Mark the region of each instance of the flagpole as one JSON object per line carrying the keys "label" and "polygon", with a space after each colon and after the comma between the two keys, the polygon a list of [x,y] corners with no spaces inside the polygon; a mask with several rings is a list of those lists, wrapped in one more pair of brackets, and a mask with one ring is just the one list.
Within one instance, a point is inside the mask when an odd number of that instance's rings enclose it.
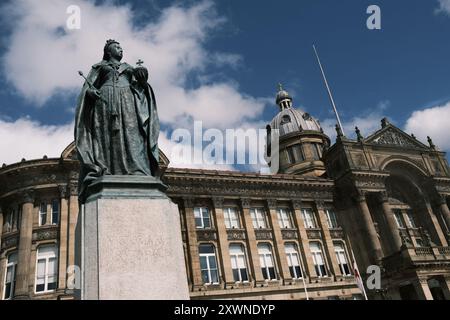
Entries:
{"label": "flagpole", "polygon": [[317,61],[319,65],[323,78],[329,97],[331,103],[334,110],[334,111],[338,125],[340,128],[343,135],[345,136],[345,133],[339,117],[338,113],[333,97],[330,87],[329,87],[327,79],[323,68],[317,51],[315,46],[313,43],[313,47]]}
{"label": "flagpole", "polygon": [[347,234],[345,236],[348,246],[349,246],[353,262],[352,260],[352,263],[353,267],[352,267],[355,279],[356,277],[355,269],[356,269],[359,275],[360,281],[361,281],[361,285],[360,290],[362,289],[362,291],[364,295],[365,300],[368,300],[363,280],[359,271],[359,267],[358,267],[351,243]]}

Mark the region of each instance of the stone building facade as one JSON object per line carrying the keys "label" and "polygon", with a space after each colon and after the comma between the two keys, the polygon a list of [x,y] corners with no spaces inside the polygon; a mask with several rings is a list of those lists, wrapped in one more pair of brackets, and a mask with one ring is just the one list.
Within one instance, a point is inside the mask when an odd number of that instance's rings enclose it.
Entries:
{"label": "stone building facade", "polygon": [[[280,168],[278,174],[270,175],[243,172],[168,168],[169,160],[161,151],[160,165],[166,170],[162,178],[168,188],[167,194],[179,208],[187,274],[191,299],[359,299],[363,297],[356,283],[352,263],[353,254],[364,279],[369,266],[378,266],[381,273],[381,288],[366,291],[370,299],[450,299],[450,266],[449,227],[450,171],[444,153],[437,150],[430,138],[428,146],[397,128],[384,119],[380,130],[365,138],[357,131],[357,140],[347,139],[338,131],[336,143],[332,145],[317,120],[310,115],[292,107],[292,97],[280,88],[276,101],[280,110],[267,127],[268,134],[278,129],[280,134]],[[75,228],[78,217],[77,183],[79,166],[73,143],[62,152],[60,158],[33,160],[2,166],[0,172],[0,299],[71,299],[73,295],[75,248]]]}

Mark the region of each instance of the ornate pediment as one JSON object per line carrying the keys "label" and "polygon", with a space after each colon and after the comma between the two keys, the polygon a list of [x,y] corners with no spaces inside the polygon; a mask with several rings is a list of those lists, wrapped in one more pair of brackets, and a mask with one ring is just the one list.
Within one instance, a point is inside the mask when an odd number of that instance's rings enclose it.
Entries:
{"label": "ornate pediment", "polygon": [[416,139],[390,124],[389,125],[376,132],[372,135],[368,137],[363,141],[367,143],[379,145],[396,146],[404,148],[425,149],[429,149],[428,147]]}

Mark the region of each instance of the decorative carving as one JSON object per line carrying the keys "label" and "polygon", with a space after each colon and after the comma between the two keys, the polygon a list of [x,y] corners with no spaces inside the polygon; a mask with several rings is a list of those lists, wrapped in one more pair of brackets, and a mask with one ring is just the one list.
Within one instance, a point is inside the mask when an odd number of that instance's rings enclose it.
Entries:
{"label": "decorative carving", "polygon": [[251,200],[247,198],[243,198],[239,199],[241,200],[242,209],[243,208],[249,209],[250,208]]}
{"label": "decorative carving", "polygon": [[19,236],[18,234],[14,234],[4,238],[3,239],[1,242],[1,249],[3,250],[8,249],[12,247],[17,246],[19,241]]}
{"label": "decorative carving", "polygon": [[321,199],[314,199],[314,203],[315,203],[317,209],[319,210],[324,209],[325,205],[324,201]]}
{"label": "decorative carving", "polygon": [[342,239],[344,238],[344,234],[343,230],[339,228],[334,228],[336,229],[330,229],[330,234],[331,238],[336,239]]}
{"label": "decorative carving", "polygon": [[263,229],[255,229],[255,232],[256,240],[272,240],[273,238],[273,236],[271,230]]}
{"label": "decorative carving", "polygon": [[321,230],[319,229],[306,229],[306,231],[308,239],[318,239],[322,238]]}
{"label": "decorative carving", "polygon": [[212,200],[213,204],[215,208],[221,208],[223,207],[223,203],[224,199],[223,197],[213,197]]}
{"label": "decorative carving", "polygon": [[75,181],[71,181],[68,185],[67,187],[69,192],[70,196],[78,196],[78,185]]}
{"label": "decorative carving", "polygon": [[417,147],[423,148],[417,141],[410,137],[404,134],[402,134],[396,130],[391,128],[389,128],[383,132],[377,137],[371,140],[370,142],[375,144],[382,145],[392,145],[409,148],[419,148]]}
{"label": "decorative carving", "polygon": [[23,202],[28,203],[34,203],[35,195],[35,193],[33,189],[32,189],[24,191],[22,194],[21,194]]}
{"label": "decorative carving", "polygon": [[197,237],[198,241],[206,241],[217,240],[217,234],[215,230],[197,230]]}
{"label": "decorative carving", "polygon": [[67,188],[68,189],[66,185],[58,185],[58,190],[60,194],[60,196],[63,200],[64,199],[67,197],[68,192]]}
{"label": "decorative carving", "polygon": [[298,235],[296,230],[284,230],[282,229],[281,231],[283,240],[298,239]]}
{"label": "decorative carving", "polygon": [[58,231],[55,226],[54,228],[50,229],[47,228],[43,229],[38,229],[34,231],[33,232],[32,238],[33,242],[44,240],[46,240],[57,239],[58,235]]}
{"label": "decorative carving", "polygon": [[190,197],[183,197],[184,205],[185,208],[194,208],[194,198]]}
{"label": "decorative carving", "polygon": [[387,191],[382,191],[378,192],[378,199],[380,203],[388,202],[389,200],[388,194]]}
{"label": "decorative carving", "polygon": [[299,200],[292,200],[292,206],[294,210],[298,210],[302,208],[302,202]]}
{"label": "decorative carving", "polygon": [[236,240],[244,240],[246,239],[246,235],[244,230],[240,229],[228,229],[227,232],[227,238],[229,241]]}
{"label": "decorative carving", "polygon": [[276,208],[277,202],[277,200],[275,199],[269,199],[265,200],[267,201],[268,208],[271,209]]}

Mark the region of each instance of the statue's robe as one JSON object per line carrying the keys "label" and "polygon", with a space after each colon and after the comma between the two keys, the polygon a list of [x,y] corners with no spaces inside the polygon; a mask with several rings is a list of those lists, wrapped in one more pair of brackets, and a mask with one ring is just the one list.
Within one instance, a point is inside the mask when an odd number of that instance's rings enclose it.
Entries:
{"label": "statue's robe", "polygon": [[75,140],[78,158],[81,165],[79,180],[79,199],[83,204],[88,186],[95,180],[104,175],[159,175],[158,160],[158,146],[159,124],[154,93],[149,84],[139,85],[134,76],[134,68],[126,63],[115,65],[107,61],[103,61],[93,66],[87,78],[90,83],[101,92],[102,99],[94,99],[88,95],[87,91],[90,87],[87,80],[84,84],[77,103],[75,127]]}

